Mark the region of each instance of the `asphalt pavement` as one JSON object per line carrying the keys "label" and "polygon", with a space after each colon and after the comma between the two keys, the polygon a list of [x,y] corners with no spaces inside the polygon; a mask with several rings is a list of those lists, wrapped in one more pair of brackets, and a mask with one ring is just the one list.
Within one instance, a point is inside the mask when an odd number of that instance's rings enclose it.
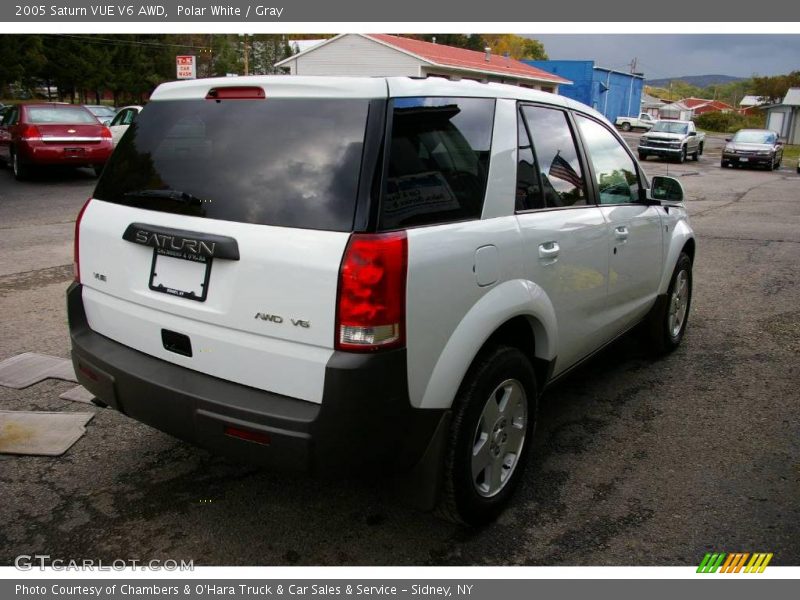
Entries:
{"label": "asphalt pavement", "polygon": [[[511,506],[494,524],[475,531],[458,527],[399,504],[384,484],[355,473],[352,479],[320,480],[271,473],[208,454],[112,411],[57,399],[74,384],[51,379],[23,390],[0,389],[0,410],[95,411],[85,436],[60,458],[0,456],[0,564],[11,564],[17,555],[39,553],[65,559],[182,559],[205,565],[696,565],[707,551],[773,552],[773,565],[800,565],[800,376],[800,177],[786,167],[776,172],[721,169],[712,143],[700,161],[676,165],[652,159],[645,164],[648,173],[679,176],[689,196],[687,203],[698,237],[694,297],[684,345],[667,358],[651,360],[633,335],[620,340],[546,394],[533,446],[534,458]],[[72,222],[96,182],[88,171],[58,172],[31,182],[17,183],[7,170],[0,171],[0,360],[28,351],[69,357],[64,294],[71,279]]]}

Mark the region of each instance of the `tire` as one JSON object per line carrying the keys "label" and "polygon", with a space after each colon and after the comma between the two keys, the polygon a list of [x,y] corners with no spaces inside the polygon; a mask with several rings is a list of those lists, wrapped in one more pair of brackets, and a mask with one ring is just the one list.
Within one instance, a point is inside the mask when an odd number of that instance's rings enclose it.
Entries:
{"label": "tire", "polygon": [[104,165],[100,164],[102,165],[93,165],[92,167],[93,173],[95,177],[100,177],[104,167]]}
{"label": "tire", "polygon": [[630,132],[632,128],[630,123],[628,122],[623,122],[621,126],[622,130],[628,132],[629,130]]}
{"label": "tire", "polygon": [[647,153],[639,152],[639,160],[642,161],[646,161],[648,156],[648,154]]}
{"label": "tire", "polygon": [[697,154],[701,156],[703,155],[704,147],[704,143],[700,143],[698,147],[698,152]]}
{"label": "tire", "polygon": [[651,351],[655,354],[665,354],[673,351],[679,346],[682,340],[687,326],[692,294],[692,262],[688,254],[682,252],[679,257],[668,288],[666,302],[657,303],[647,320],[647,326],[648,340]]}
{"label": "tire", "polygon": [[460,388],[453,406],[453,416],[445,458],[441,497],[436,511],[438,516],[457,523],[477,525],[493,520],[507,504],[523,473],[536,421],[537,393],[536,377],[530,362],[520,350],[506,346],[494,346],[481,353],[470,368]]}
{"label": "tire", "polygon": [[20,181],[28,179],[30,177],[31,171],[30,167],[20,158],[16,151],[12,151],[11,158],[11,163],[12,171],[16,180]]}
{"label": "tire", "polygon": [[684,163],[687,157],[687,151],[685,146],[681,148],[681,152],[677,159],[676,158],[676,162],[680,164]]}
{"label": "tire", "polygon": [[729,165],[729,163],[723,159],[720,164],[721,168],[727,168]]}
{"label": "tire", "polygon": [[[782,161],[782,156],[781,158],[777,160],[777,163],[774,159],[773,162],[772,169],[775,170],[781,169],[780,168]],[[776,154],[775,158],[778,158]]]}
{"label": "tire", "polygon": [[693,153],[692,153],[691,157],[694,162],[697,162],[699,159],[700,152],[699,148]]}

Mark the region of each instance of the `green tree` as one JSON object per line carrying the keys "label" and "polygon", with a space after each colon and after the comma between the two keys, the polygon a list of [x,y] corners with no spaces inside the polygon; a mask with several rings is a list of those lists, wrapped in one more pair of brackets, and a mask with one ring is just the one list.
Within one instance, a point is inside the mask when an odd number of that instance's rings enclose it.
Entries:
{"label": "green tree", "polygon": [[762,98],[765,102],[774,103],[781,102],[785,96],[789,88],[794,87],[800,87],[800,71],[794,71],[785,75],[759,77],[757,76],[753,77],[753,93]]}

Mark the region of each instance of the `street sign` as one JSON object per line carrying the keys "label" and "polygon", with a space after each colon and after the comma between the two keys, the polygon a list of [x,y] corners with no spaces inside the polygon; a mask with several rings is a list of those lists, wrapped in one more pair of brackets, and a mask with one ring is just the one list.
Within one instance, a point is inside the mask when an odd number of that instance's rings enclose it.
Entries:
{"label": "street sign", "polygon": [[196,57],[192,55],[177,55],[176,59],[177,79],[192,79],[196,78]]}

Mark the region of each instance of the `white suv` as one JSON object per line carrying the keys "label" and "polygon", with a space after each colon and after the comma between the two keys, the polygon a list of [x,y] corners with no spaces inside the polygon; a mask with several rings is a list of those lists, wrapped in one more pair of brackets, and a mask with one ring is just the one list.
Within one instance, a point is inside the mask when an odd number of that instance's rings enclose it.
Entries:
{"label": "white suv", "polygon": [[536,421],[538,397],[549,383],[642,321],[656,350],[671,350],[682,340],[689,308],[695,243],[677,180],[657,177],[650,183],[613,127],[593,109],[562,97],[512,86],[430,78],[315,78],[279,76],[199,80],[163,84],[126,132],[76,223],[75,254],[76,281],[67,293],[74,362],[80,382],[105,403],[139,421],[214,451],[274,467],[328,474],[338,472],[404,473],[415,502],[461,522],[476,523],[495,517],[519,481]]}

